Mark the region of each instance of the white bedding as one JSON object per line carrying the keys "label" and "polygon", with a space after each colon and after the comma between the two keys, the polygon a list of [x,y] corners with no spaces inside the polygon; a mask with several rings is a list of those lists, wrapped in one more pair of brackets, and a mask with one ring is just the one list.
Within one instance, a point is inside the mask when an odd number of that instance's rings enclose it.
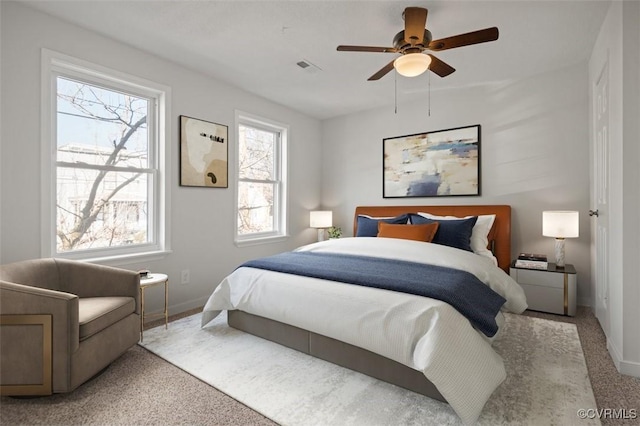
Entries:
{"label": "white bedding", "polygon": [[[202,323],[203,327],[222,310],[237,309],[305,329],[369,350],[422,372],[434,384],[465,423],[472,423],[477,419],[490,395],[505,378],[503,362],[483,334],[474,329],[467,319],[446,303],[433,299],[385,290],[345,284],[245,267],[238,269],[223,280],[210,297],[204,309]],[[435,244],[388,238],[367,238],[359,237],[324,241],[301,247],[300,251],[329,252],[391,258],[445,266],[470,272],[508,300],[502,309],[520,314],[527,306],[524,294],[519,285],[487,259],[473,253]],[[503,323],[499,314],[497,324]]]}

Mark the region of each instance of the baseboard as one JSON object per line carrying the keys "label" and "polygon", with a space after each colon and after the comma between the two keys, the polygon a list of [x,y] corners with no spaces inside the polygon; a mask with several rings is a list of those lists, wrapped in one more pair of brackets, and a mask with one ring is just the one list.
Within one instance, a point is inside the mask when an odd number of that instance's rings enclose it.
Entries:
{"label": "baseboard", "polygon": [[619,368],[620,373],[626,375],[634,377],[640,378],[640,363],[636,362],[628,361],[620,361],[620,370]]}
{"label": "baseboard", "polygon": [[614,365],[619,373],[622,374],[634,377],[640,377],[640,363],[631,361],[625,361],[615,345],[613,345],[607,337],[607,349],[611,356],[613,361]]}
{"label": "baseboard", "polygon": [[199,298],[177,304],[169,306],[169,315],[174,315],[178,314],[197,308],[203,307],[206,303],[209,297],[210,296],[204,296]]}
{"label": "baseboard", "polygon": [[591,303],[590,299],[587,298],[587,299],[578,298],[577,303],[578,306],[589,307],[589,308],[591,307]]}
{"label": "baseboard", "polygon": [[607,336],[606,341],[606,346],[609,353],[616,368],[616,370],[620,371],[620,365],[622,358],[622,357],[616,346],[615,346],[611,341]]}

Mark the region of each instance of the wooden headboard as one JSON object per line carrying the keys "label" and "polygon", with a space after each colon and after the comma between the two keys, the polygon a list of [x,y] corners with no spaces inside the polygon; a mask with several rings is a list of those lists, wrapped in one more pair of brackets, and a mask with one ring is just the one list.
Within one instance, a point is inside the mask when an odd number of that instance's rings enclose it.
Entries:
{"label": "wooden headboard", "polygon": [[374,217],[396,216],[405,213],[410,213],[427,212],[435,215],[444,216],[449,215],[461,217],[473,215],[478,215],[495,214],[496,218],[493,227],[493,248],[494,254],[497,259],[499,267],[508,272],[511,261],[511,207],[508,205],[458,205],[456,206],[360,206],[356,207],[354,219],[354,235],[356,235],[357,219],[358,215],[368,215]]}

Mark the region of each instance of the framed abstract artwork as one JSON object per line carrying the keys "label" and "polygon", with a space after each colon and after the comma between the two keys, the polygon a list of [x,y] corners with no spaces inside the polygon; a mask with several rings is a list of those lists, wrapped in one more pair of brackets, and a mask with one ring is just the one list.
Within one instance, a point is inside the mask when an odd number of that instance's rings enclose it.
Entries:
{"label": "framed abstract artwork", "polygon": [[480,125],[469,126],[383,139],[383,198],[459,196],[480,196],[480,144],[481,140]]}
{"label": "framed abstract artwork", "polygon": [[180,115],[180,186],[228,188],[228,126]]}

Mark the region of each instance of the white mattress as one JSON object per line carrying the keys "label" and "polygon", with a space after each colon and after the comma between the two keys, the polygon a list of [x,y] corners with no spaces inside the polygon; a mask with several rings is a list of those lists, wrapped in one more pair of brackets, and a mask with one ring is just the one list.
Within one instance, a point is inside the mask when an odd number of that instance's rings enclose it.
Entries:
{"label": "white mattress", "polygon": [[[506,376],[502,360],[492,348],[489,339],[471,326],[468,320],[448,304],[434,299],[402,293],[244,267],[238,269],[223,280],[210,297],[203,311],[203,326],[224,310],[237,309],[305,329],[369,350],[422,372],[434,384],[465,423],[471,423],[477,419],[490,395]],[[297,249],[303,251],[329,252],[401,259],[445,266],[469,271],[508,300],[502,308],[520,314],[526,307],[524,292],[509,276],[486,259],[472,253],[434,244],[387,238],[345,238],[312,244]],[[502,316],[498,315],[498,325],[503,322]]]}

